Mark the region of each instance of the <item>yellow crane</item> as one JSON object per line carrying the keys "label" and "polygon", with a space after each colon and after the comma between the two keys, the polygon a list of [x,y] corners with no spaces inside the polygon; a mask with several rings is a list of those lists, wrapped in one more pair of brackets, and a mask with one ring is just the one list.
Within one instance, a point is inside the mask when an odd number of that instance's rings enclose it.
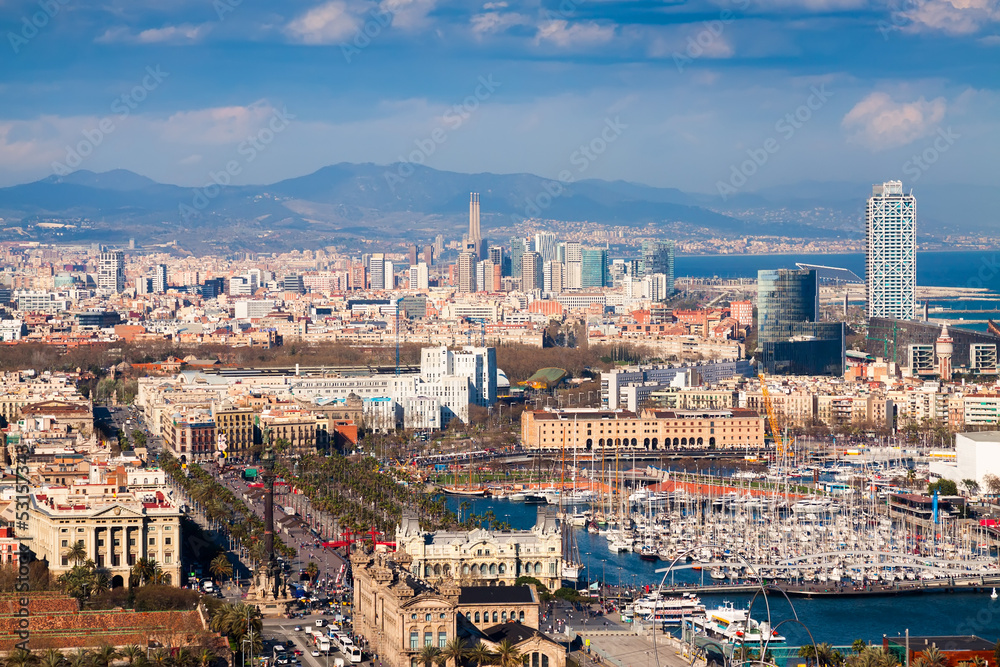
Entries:
{"label": "yellow crane", "polygon": [[765,376],[762,372],[758,377],[760,382],[763,400],[770,426],[776,449],[775,462],[778,463],[782,457],[784,452],[784,445],[778,422],[769,393],[767,388]]}

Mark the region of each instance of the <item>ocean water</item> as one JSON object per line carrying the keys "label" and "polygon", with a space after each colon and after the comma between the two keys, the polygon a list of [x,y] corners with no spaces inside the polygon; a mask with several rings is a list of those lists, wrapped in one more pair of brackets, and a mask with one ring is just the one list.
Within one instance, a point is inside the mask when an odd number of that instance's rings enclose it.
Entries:
{"label": "ocean water", "polygon": [[[781,595],[768,595],[772,625],[797,617],[809,630],[817,643],[827,642],[835,646],[849,646],[856,638],[880,644],[884,635],[890,637],[903,636],[908,629],[911,636],[974,634],[994,642],[1000,637],[1000,600],[992,602],[988,592],[980,593],[930,593],[915,595],[857,598],[802,599],[792,597],[791,604]],[[666,567],[667,563],[641,561],[637,553],[611,553],[604,538],[577,527],[576,536],[582,560],[586,566],[583,575],[589,582],[600,581],[611,585],[658,586],[663,579],[663,574],[654,571]],[[506,520],[516,529],[529,529],[535,522],[537,508],[516,502],[483,498],[469,500],[473,514],[481,514],[492,509],[499,520]],[[797,623],[787,622],[778,629],[792,646],[812,643],[807,632]],[[745,607],[750,601],[750,595],[706,596],[701,598],[706,607],[716,607],[726,600]],[[699,583],[703,574],[689,569],[674,573],[674,582]],[[753,617],[759,620],[767,619],[767,607],[759,595],[753,606]],[[456,510],[462,498],[448,497],[449,509]]]}
{"label": "ocean water", "polygon": [[[757,271],[763,269],[796,268],[796,262],[850,269],[863,279],[865,268],[865,257],[863,253],[842,254],[762,255],[679,255],[675,261],[675,277],[722,278],[756,278]],[[983,287],[1000,295],[1000,251],[984,250],[983,251],[917,252],[917,284],[927,286],[958,287]]]}

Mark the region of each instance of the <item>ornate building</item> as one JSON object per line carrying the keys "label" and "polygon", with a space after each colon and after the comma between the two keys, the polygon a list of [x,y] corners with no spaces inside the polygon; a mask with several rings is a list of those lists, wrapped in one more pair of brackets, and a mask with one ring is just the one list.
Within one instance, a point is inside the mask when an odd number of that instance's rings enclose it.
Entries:
{"label": "ornate building", "polygon": [[554,510],[540,506],[536,523],[530,530],[490,531],[479,529],[471,531],[440,531],[430,532],[421,530],[415,513],[404,513],[401,524],[396,531],[396,547],[410,557],[410,572],[415,576],[430,580],[455,579],[463,585],[498,586],[512,586],[519,576],[532,576],[551,590],[559,589],[562,579],[562,538],[556,523]]}
{"label": "ornate building", "polygon": [[372,553],[356,552],[351,558],[354,577],[354,630],[371,642],[371,647],[386,667],[421,667],[420,652],[427,644],[442,649],[457,636],[465,639],[468,647],[480,641],[493,647],[505,638],[510,639],[522,653],[528,655],[531,667],[565,667],[565,648],[538,632],[539,600],[534,586],[489,587],[485,586],[461,587],[452,578],[435,585],[411,574],[413,562],[408,553]]}

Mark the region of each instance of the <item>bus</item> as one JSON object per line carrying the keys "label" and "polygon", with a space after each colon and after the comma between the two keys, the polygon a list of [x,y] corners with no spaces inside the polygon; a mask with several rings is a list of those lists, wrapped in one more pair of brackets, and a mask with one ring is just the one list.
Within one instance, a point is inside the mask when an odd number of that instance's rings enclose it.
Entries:
{"label": "bus", "polygon": [[358,647],[354,645],[350,645],[342,649],[342,653],[347,657],[351,663],[360,663],[362,659],[361,651]]}

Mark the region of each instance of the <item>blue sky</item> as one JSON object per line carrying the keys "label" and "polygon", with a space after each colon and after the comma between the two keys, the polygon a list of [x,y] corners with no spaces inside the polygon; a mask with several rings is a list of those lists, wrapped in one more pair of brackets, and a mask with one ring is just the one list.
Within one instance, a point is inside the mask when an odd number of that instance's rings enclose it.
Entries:
{"label": "blue sky", "polygon": [[[267,183],[342,161],[387,163],[402,159],[456,171],[529,172],[553,178],[569,168],[577,177],[618,179],[713,193],[742,170],[746,191],[807,180],[996,184],[1000,144],[1000,0],[694,0],[614,2],[583,0],[456,2],[445,0],[291,0],[280,4],[233,0],[103,0],[0,0],[0,186],[52,175],[56,162],[98,171],[124,167],[163,182],[198,186],[232,160],[240,164],[235,183]],[[583,146],[591,148],[586,160],[573,162]],[[609,122],[619,130],[601,138]]]}

